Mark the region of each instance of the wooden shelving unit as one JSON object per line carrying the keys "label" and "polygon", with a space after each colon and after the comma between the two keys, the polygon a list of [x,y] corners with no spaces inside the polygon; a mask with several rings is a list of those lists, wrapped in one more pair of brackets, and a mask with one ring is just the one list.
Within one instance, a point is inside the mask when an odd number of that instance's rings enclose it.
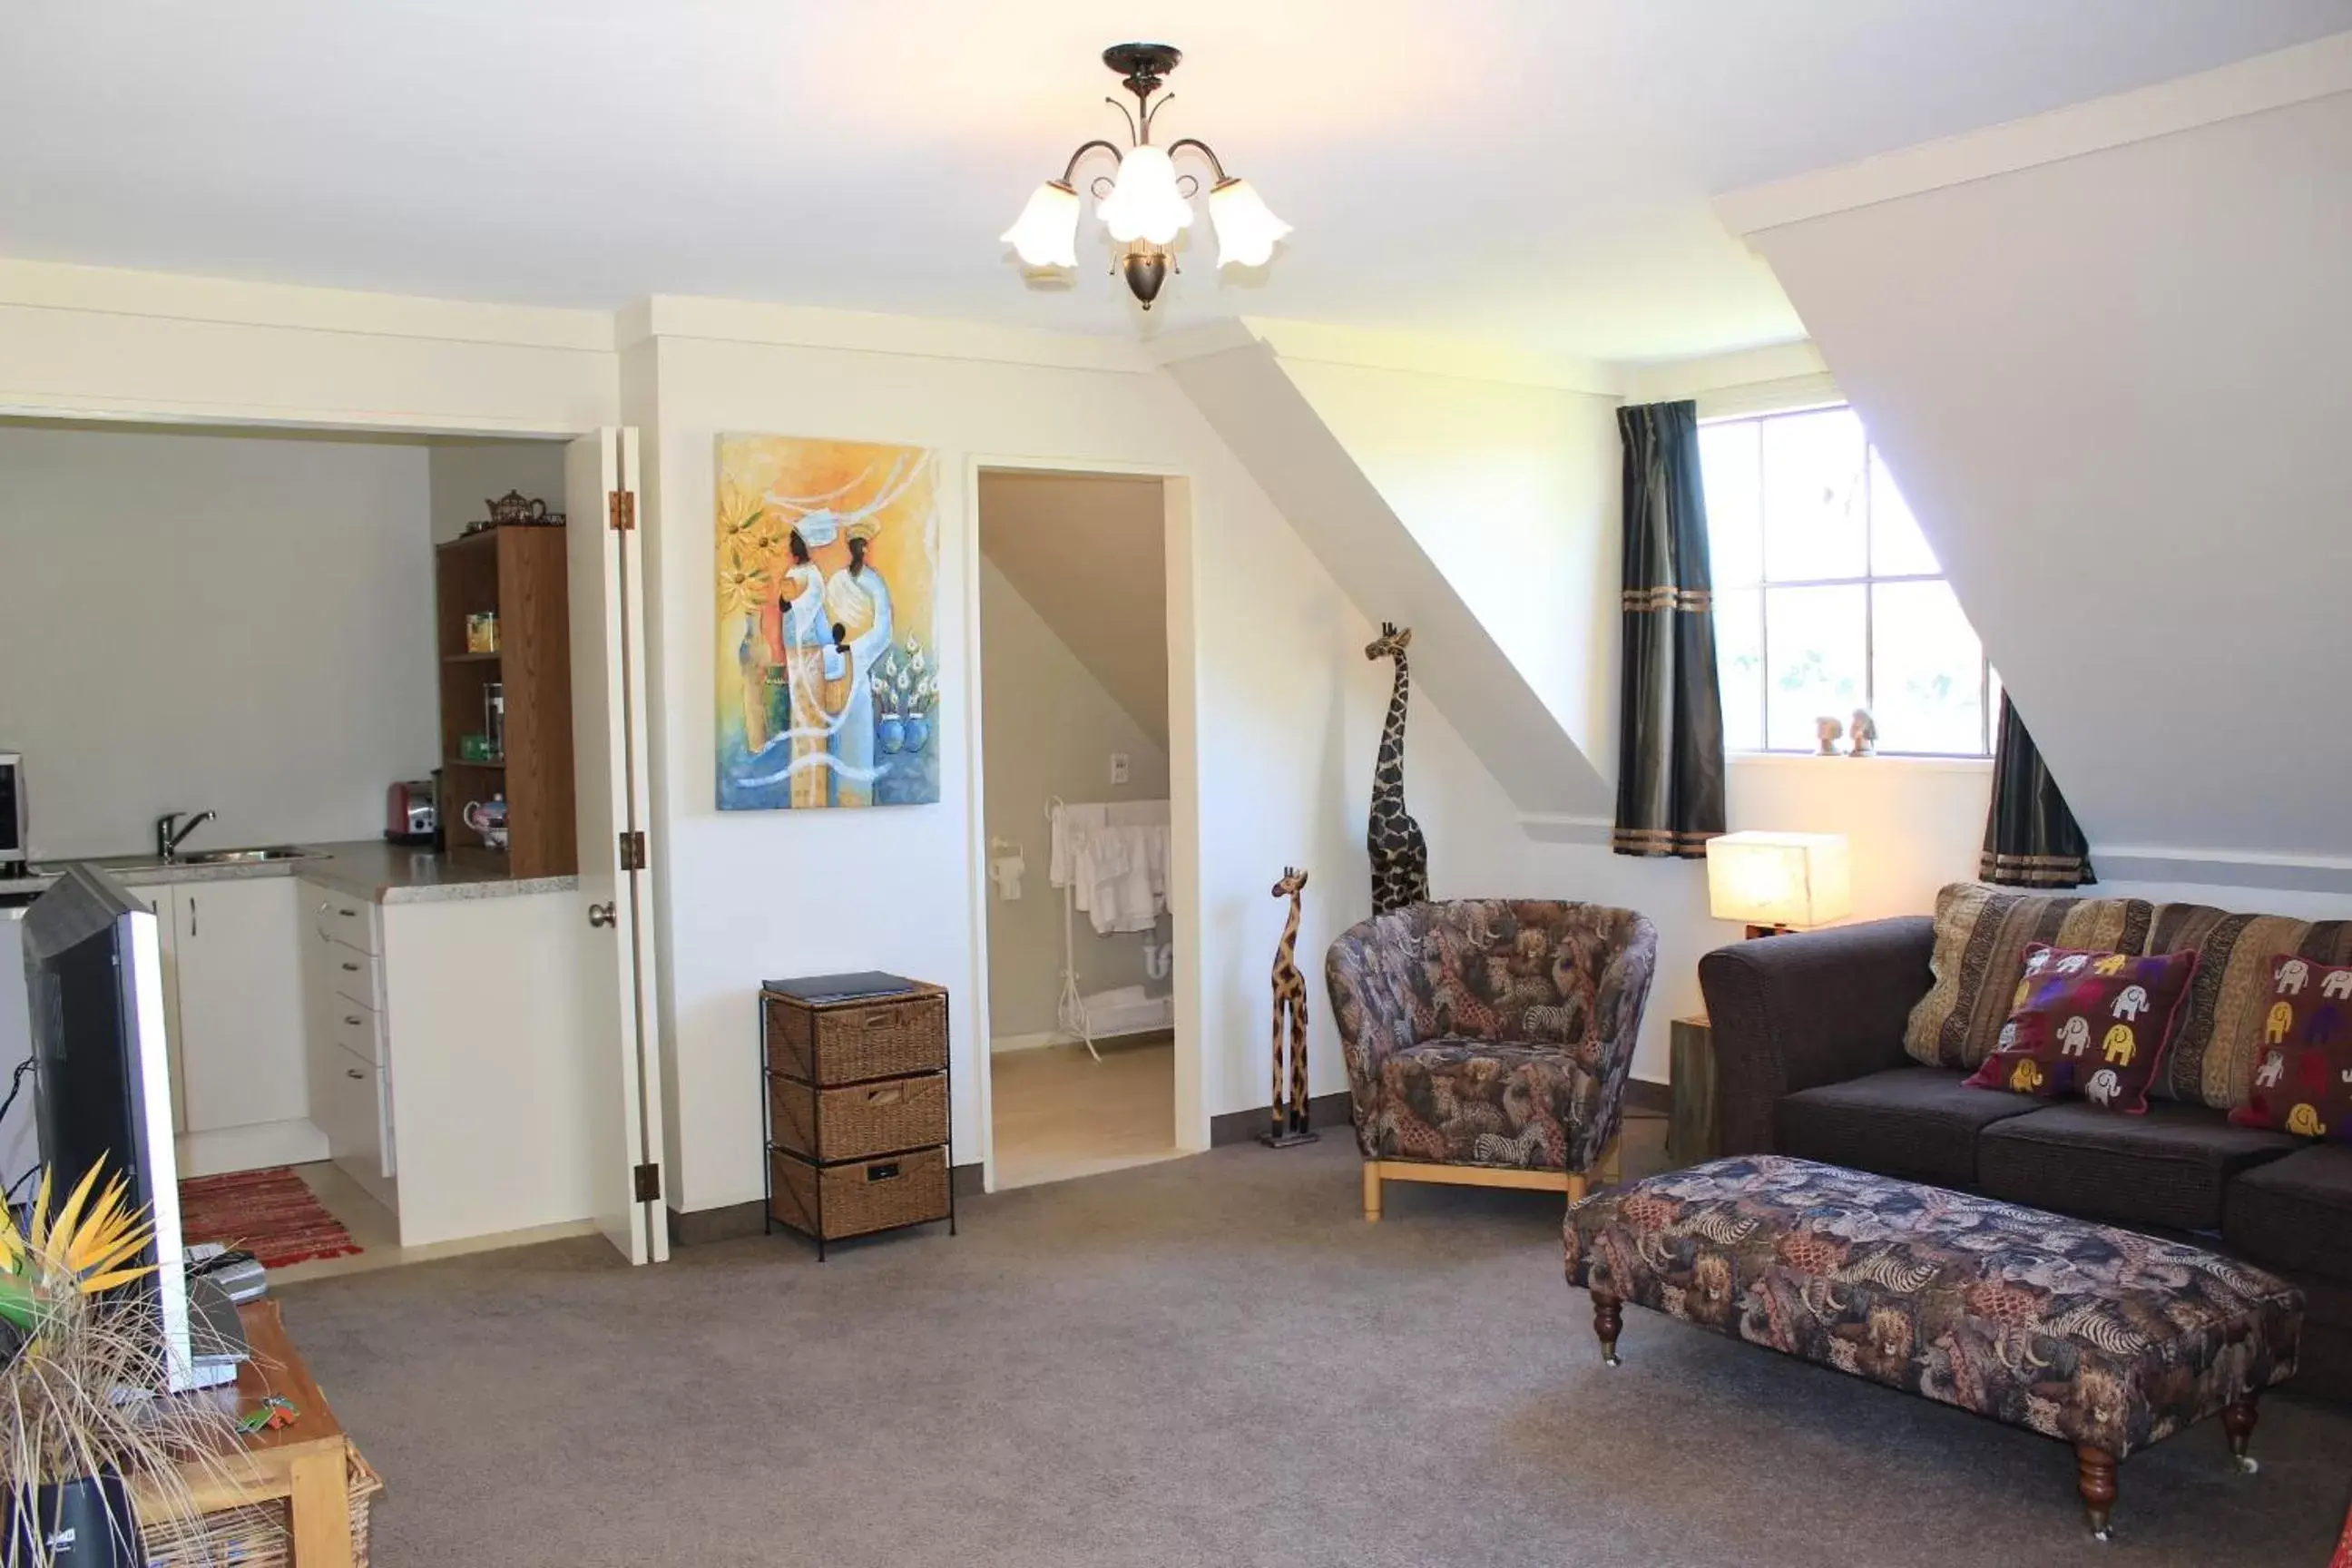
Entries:
{"label": "wooden shelving unit", "polygon": [[[577,873],[571,689],[566,535],[563,526],[504,525],[436,546],[436,629],[441,665],[442,818],[452,854],[499,859],[517,879]],[[461,736],[487,731],[486,689],[502,681],[505,704],[505,754],[499,762],[461,761]],[[508,802],[509,846],[503,854],[489,850],[464,822],[464,806],[502,794]],[[498,615],[500,647],[493,654],[467,649],[467,617],[488,611]]]}

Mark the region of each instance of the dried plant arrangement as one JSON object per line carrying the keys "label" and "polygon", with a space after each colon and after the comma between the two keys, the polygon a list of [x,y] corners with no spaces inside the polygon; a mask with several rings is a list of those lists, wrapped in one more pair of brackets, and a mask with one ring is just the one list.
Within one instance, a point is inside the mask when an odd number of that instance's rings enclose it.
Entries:
{"label": "dried plant arrangement", "polygon": [[238,1450],[238,1436],[230,1403],[200,1394],[170,1394],[173,1352],[148,1294],[153,1266],[141,1262],[152,1237],[151,1224],[131,1205],[120,1173],[104,1181],[94,1166],[54,1210],[48,1173],[22,1224],[13,1212],[0,1226],[0,1563],[10,1568],[132,1568],[144,1563],[131,1491],[151,1522],[194,1523],[197,1514],[183,1467],[226,1479],[223,1459]]}

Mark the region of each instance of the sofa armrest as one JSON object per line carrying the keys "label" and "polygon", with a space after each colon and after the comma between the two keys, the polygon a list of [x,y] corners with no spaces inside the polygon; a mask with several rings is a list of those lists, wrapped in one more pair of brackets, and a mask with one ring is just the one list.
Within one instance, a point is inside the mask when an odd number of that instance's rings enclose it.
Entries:
{"label": "sofa armrest", "polygon": [[1910,1012],[1932,986],[1933,921],[1921,915],[1743,942],[1708,953],[1700,960],[1699,975],[1712,1029],[1722,1152],[1727,1154],[1773,1152],[1777,1102],[1790,1093],[1906,1064],[1902,1043]]}

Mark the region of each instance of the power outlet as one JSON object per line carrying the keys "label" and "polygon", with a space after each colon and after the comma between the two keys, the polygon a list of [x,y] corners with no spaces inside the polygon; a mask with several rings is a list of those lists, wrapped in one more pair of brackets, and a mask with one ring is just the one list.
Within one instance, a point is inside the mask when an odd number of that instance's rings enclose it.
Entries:
{"label": "power outlet", "polygon": [[1130,782],[1130,759],[1129,753],[1116,752],[1109,755],[1109,782],[1115,785],[1124,785]]}

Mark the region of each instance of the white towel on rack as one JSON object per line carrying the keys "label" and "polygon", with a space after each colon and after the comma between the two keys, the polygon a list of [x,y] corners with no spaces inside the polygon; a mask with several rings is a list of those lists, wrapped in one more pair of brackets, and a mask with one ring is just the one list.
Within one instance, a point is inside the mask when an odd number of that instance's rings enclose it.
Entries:
{"label": "white towel on rack", "polygon": [[1089,829],[1105,826],[1110,807],[1100,804],[1060,805],[1051,809],[1052,830],[1049,866],[1049,883],[1055,887],[1074,887],[1075,852],[1077,843]]}
{"label": "white towel on rack", "polygon": [[1087,832],[1076,846],[1073,890],[1078,909],[1087,913],[1096,931],[1103,934],[1150,931],[1166,904],[1169,827],[1157,826],[1108,826]]}

